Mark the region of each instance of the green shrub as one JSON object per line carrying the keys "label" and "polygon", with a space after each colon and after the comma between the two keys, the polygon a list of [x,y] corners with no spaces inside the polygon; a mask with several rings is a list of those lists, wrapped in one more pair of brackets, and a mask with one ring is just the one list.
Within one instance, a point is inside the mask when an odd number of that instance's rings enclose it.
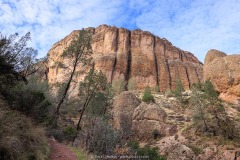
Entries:
{"label": "green shrub", "polygon": [[184,88],[181,80],[179,79],[177,79],[176,82],[176,87],[174,91],[173,90],[174,95],[178,98],[182,96],[182,92],[184,92]]}
{"label": "green shrub", "polygon": [[137,86],[136,82],[134,78],[131,78],[128,82],[128,90],[134,90],[138,87]]}
{"label": "green shrub", "polygon": [[105,114],[108,104],[110,100],[110,96],[111,95],[100,92],[96,92],[95,95],[89,103],[89,105],[86,109],[86,114],[93,116],[103,116]]}
{"label": "green shrub", "polygon": [[146,86],[146,87],[143,94],[142,101],[147,102],[152,102],[150,101],[154,102],[154,98],[152,94],[151,95],[151,90],[149,86]]}
{"label": "green shrub", "polygon": [[127,143],[127,146],[131,149],[136,150],[140,148],[139,146],[139,142],[137,141],[131,141]]}
{"label": "green shrub", "polygon": [[205,80],[204,87],[204,91],[206,95],[207,95],[210,100],[217,100],[218,99],[218,95],[211,82],[212,81],[207,80],[206,82]]}
{"label": "green shrub", "polygon": [[169,89],[165,91],[165,95],[168,97],[170,97],[174,96],[171,90]]}
{"label": "green shrub", "polygon": [[9,90],[5,97],[10,103],[10,107],[23,113],[28,116],[32,117],[36,122],[41,123],[45,122],[46,118],[50,116],[50,112],[51,104],[48,100],[46,96],[45,92],[47,92],[48,87],[46,82],[39,82],[35,79],[34,78],[29,80],[28,84],[22,83],[24,82],[19,82],[13,87]]}
{"label": "green shrub", "polygon": [[114,153],[114,150],[119,143],[121,142],[121,138],[119,132],[112,127],[107,120],[101,117],[95,117],[93,118],[88,120],[79,132],[79,139],[78,143],[88,151],[96,155],[109,155]]}
{"label": "green shrub", "polygon": [[166,160],[166,158],[162,157],[158,154],[157,148],[152,148],[148,146],[144,146],[142,149],[139,145],[139,142],[137,141],[130,141],[130,143],[129,141],[127,145],[130,149],[130,152],[133,154],[135,154],[139,156],[146,156],[149,158],[147,159],[154,160]]}
{"label": "green shrub", "polygon": [[203,84],[201,83],[193,83],[191,87],[193,89],[200,90],[198,91],[203,91]]}
{"label": "green shrub", "polygon": [[144,146],[146,147],[140,148],[137,150],[137,155],[142,156],[149,156],[147,157],[151,160],[166,160],[166,159],[165,157],[161,157],[158,153],[157,148],[151,148],[148,146]]}
{"label": "green shrub", "polygon": [[62,129],[58,128],[48,128],[48,133],[49,135],[55,137],[53,138],[60,142],[63,142],[65,137]]}
{"label": "green shrub", "polygon": [[125,82],[123,78],[121,78],[114,80],[112,83],[112,87],[115,94],[117,95],[124,91]]}
{"label": "green shrub", "polygon": [[45,138],[44,132],[41,128],[37,127],[34,126],[30,120],[25,116],[16,111],[11,110],[4,108],[0,105],[0,159],[3,160],[35,160],[33,159],[40,160],[48,160],[49,148],[46,137]]}
{"label": "green shrub", "polygon": [[74,129],[72,126],[69,126],[67,127],[63,130],[64,138],[66,140],[71,140],[75,137],[77,136],[78,132],[75,127]]}
{"label": "green shrub", "polygon": [[78,160],[89,160],[93,158],[86,152],[86,151],[81,148],[71,147],[70,149],[72,150],[77,157]]}
{"label": "green shrub", "polygon": [[155,85],[153,89],[155,92],[160,92],[160,87],[157,85]]}

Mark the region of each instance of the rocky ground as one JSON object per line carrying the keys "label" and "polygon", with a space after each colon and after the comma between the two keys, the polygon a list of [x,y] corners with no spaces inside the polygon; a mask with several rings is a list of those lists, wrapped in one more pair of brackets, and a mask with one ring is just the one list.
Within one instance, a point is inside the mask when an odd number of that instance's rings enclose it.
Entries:
{"label": "rocky ground", "polygon": [[[222,138],[216,136],[212,137],[201,135],[197,135],[195,131],[193,130],[191,112],[192,111],[190,106],[186,107],[179,103],[176,98],[170,95],[158,94],[159,93],[154,94],[155,103],[150,103],[150,104],[138,101],[136,98],[141,98],[141,93],[136,91],[134,92],[124,92],[117,97],[116,96],[115,102],[117,102],[114,107],[115,115],[117,114],[120,115],[121,113],[126,114],[125,111],[127,111],[128,115],[132,117],[132,127],[134,131],[135,129],[134,135],[136,139],[140,140],[141,144],[147,144],[153,147],[158,147],[159,153],[166,156],[169,160],[182,160],[180,159],[189,160],[240,160],[239,153],[240,143],[235,141],[225,140]],[[239,113],[237,105],[232,105],[226,104],[225,107],[226,110],[230,116],[237,116]],[[158,130],[161,136],[154,140],[152,137],[154,128]],[[185,99],[188,99],[190,97],[190,93],[185,93]],[[120,118],[119,120],[116,115],[115,118],[115,123],[119,124]],[[116,105],[119,104],[125,104],[123,111],[120,108],[121,105]],[[136,97],[131,99],[126,99],[130,96],[136,95]]]}
{"label": "rocky ground", "polygon": [[[206,138],[201,136],[197,135],[190,129],[192,124],[191,115],[191,108],[180,109],[175,106],[180,106],[174,97],[168,98],[163,95],[154,95],[156,102],[160,108],[164,110],[167,115],[166,123],[168,124],[177,125],[177,131],[174,135],[170,136],[166,136],[155,142],[152,146],[158,147],[160,154],[167,155],[168,159],[175,160],[179,159],[192,160],[192,159],[199,160],[208,160],[206,159],[213,160],[240,160],[240,157],[237,158],[239,150],[239,145],[233,144],[229,141],[224,143],[230,143],[228,144],[223,144],[219,143],[218,139],[219,137]],[[226,109],[229,115],[236,116],[237,113],[239,113],[235,108],[228,105],[226,105]],[[185,98],[190,98],[187,93]]]}

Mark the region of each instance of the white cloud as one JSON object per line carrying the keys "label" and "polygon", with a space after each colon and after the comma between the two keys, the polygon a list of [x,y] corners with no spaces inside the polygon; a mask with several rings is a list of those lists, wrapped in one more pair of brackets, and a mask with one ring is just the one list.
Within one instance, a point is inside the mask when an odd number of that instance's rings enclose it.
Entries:
{"label": "white cloud", "polygon": [[138,28],[150,31],[159,36],[166,38],[179,48],[193,52],[202,62],[207,51],[212,48],[218,49],[230,53],[240,53],[240,35],[240,16],[239,12],[240,8],[240,0],[203,0],[199,1],[183,0],[106,0],[90,0],[86,1],[78,0],[16,0],[0,0],[0,29],[3,33],[8,34],[17,32],[22,35],[29,31],[32,33],[32,40],[31,45],[35,48],[39,50],[40,57],[44,56],[53,44],[68,34],[73,30],[91,26],[95,27],[101,24],[108,24],[131,29]]}
{"label": "white cloud", "polygon": [[161,37],[165,37],[171,41],[175,45],[182,49],[187,50],[193,52],[202,62],[204,58],[207,51],[212,48],[218,49],[224,51],[228,53],[236,52],[240,53],[240,47],[239,43],[240,39],[239,35],[240,33],[239,26],[240,28],[240,13],[239,15],[240,5],[239,0],[228,0],[211,1],[207,0],[197,1],[156,1],[152,6],[151,10],[144,12],[136,18],[137,26],[145,30],[149,30],[154,33]]}
{"label": "white cloud", "polygon": [[118,24],[122,24],[117,19],[118,16],[122,14],[124,1],[119,1],[113,0],[109,1],[105,0],[88,0],[88,2],[84,1],[74,0],[69,1],[65,0],[22,0],[16,1],[14,0],[10,1],[0,0],[0,28],[3,33],[8,34],[17,32],[22,35],[30,30],[32,37],[32,41],[30,44],[35,48],[39,50],[39,57],[45,56],[52,45],[56,42],[64,37],[68,34],[73,30],[93,26],[95,27],[101,24],[114,24],[114,20]]}

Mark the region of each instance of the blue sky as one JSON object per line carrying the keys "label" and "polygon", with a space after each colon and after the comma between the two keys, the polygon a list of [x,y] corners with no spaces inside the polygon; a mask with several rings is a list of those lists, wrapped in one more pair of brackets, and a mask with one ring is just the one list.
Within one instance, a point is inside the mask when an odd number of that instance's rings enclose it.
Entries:
{"label": "blue sky", "polygon": [[29,45],[33,47],[39,51],[39,57],[45,56],[53,44],[67,35],[73,30],[88,27],[96,27],[102,24],[114,25],[118,27],[122,27],[130,29],[134,29],[139,28],[143,30],[149,31],[162,38],[166,38],[179,48],[189,51],[195,54],[202,63],[206,53],[210,49],[217,49],[230,54],[240,53],[240,0],[150,0],[0,0],[0,31],[4,34],[11,34],[17,32],[22,35],[30,30],[32,39]]}

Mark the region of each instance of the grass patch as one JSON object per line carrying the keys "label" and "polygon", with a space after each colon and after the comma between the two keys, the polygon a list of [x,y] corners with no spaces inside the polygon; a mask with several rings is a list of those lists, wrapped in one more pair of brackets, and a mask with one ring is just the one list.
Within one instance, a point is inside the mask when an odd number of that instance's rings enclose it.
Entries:
{"label": "grass patch", "polygon": [[84,151],[81,149],[74,147],[70,147],[70,148],[75,155],[76,155],[78,160],[90,160],[93,159],[89,156],[91,155],[89,155]]}

